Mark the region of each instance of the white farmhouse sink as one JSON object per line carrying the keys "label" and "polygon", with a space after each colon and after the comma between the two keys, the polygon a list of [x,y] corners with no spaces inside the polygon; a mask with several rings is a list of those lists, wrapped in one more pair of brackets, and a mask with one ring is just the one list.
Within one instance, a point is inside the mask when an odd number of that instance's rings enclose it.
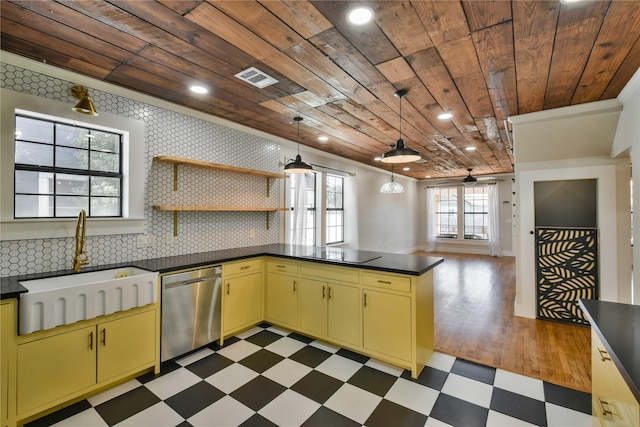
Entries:
{"label": "white farmhouse sink", "polygon": [[30,291],[20,295],[19,330],[20,334],[26,334],[97,317],[157,302],[158,298],[158,273],[132,267],[120,268],[23,281],[19,283]]}

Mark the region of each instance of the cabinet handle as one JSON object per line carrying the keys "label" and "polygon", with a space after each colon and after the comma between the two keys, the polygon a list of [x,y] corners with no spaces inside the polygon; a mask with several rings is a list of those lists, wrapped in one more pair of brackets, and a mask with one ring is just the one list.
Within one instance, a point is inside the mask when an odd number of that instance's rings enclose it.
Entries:
{"label": "cabinet handle", "polygon": [[102,330],[102,339],[101,341],[103,346],[106,346],[106,328]]}
{"label": "cabinet handle", "polygon": [[228,282],[226,285],[226,294],[229,295],[230,295],[230,285]]}
{"label": "cabinet handle", "polygon": [[322,289],[322,299],[326,298],[325,297],[325,286],[323,286]]}
{"label": "cabinet handle", "polygon": [[391,283],[392,282],[388,281],[379,280],[376,282],[384,284],[391,285]]}
{"label": "cabinet handle", "polygon": [[239,269],[244,270],[248,269],[251,267],[248,265],[244,266],[243,266]]}
{"label": "cabinet handle", "polygon": [[285,265],[276,265],[277,269],[278,268],[284,269],[285,267]]}
{"label": "cabinet handle", "polygon": [[328,287],[328,299],[329,301],[332,297],[332,291],[331,287]]}
{"label": "cabinet handle", "polygon": [[89,347],[92,351],[93,349],[93,332],[94,331],[90,332],[89,339]]}
{"label": "cabinet handle", "polygon": [[609,405],[610,404],[606,401],[601,400],[600,396],[599,398],[598,396],[597,399],[599,406],[601,412],[603,416],[610,415],[614,414],[613,413],[613,412],[605,408],[605,405]]}
{"label": "cabinet handle", "polygon": [[367,295],[368,294],[364,293],[364,307],[367,307]]}
{"label": "cabinet handle", "polygon": [[608,352],[597,347],[597,350],[600,356],[602,362],[603,361],[611,361],[611,359],[609,356]]}
{"label": "cabinet handle", "polygon": [[293,282],[293,292],[296,292],[297,288],[296,285],[297,287],[297,282],[295,279]]}

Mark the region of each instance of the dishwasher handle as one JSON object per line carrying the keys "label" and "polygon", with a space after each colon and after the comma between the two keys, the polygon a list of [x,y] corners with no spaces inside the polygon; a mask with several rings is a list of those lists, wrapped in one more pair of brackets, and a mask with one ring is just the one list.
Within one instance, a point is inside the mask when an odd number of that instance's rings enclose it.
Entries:
{"label": "dishwasher handle", "polygon": [[203,277],[195,279],[182,282],[166,284],[163,284],[162,287],[164,290],[169,289],[190,285],[195,283],[199,283],[205,281],[214,280],[218,278],[220,276],[211,276],[207,277]]}

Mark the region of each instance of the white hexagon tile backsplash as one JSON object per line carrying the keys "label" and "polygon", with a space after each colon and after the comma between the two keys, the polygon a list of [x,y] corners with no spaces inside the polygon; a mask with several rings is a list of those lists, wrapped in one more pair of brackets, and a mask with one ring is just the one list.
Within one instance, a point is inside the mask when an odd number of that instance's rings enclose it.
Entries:
{"label": "white hexagon tile backsplash", "polygon": [[[146,170],[145,217],[145,234],[155,235],[155,244],[146,248],[137,248],[137,235],[129,234],[87,237],[86,247],[92,265],[118,263],[144,259],[279,242],[279,213],[269,213],[270,229],[266,230],[266,214],[262,212],[179,212],[179,233],[171,244],[166,244],[166,237],[173,234],[173,212],[151,210],[151,205],[168,204],[203,205],[244,207],[253,206],[276,207],[280,198],[280,183],[271,183],[270,198],[266,197],[266,178],[179,166],[179,191],[173,192],[173,166],[152,162],[153,156],[170,155],[260,170],[277,172],[279,167],[280,146],[277,142],[172,111],[95,89],[89,88],[97,110],[145,122],[145,158],[142,162]],[[74,246],[74,238],[0,241],[0,264],[2,277],[60,270],[71,268]],[[74,83],[3,63],[0,66],[0,87],[69,103],[75,102],[67,91]]]}

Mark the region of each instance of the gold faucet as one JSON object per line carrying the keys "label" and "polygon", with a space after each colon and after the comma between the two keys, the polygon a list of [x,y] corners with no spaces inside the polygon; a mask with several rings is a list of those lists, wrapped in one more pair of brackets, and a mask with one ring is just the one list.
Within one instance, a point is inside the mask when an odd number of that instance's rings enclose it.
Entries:
{"label": "gold faucet", "polygon": [[82,265],[89,264],[89,259],[85,251],[86,222],[86,212],[84,209],[79,212],[76,228],[75,239],[75,254],[73,262],[74,262],[74,271],[80,271]]}

